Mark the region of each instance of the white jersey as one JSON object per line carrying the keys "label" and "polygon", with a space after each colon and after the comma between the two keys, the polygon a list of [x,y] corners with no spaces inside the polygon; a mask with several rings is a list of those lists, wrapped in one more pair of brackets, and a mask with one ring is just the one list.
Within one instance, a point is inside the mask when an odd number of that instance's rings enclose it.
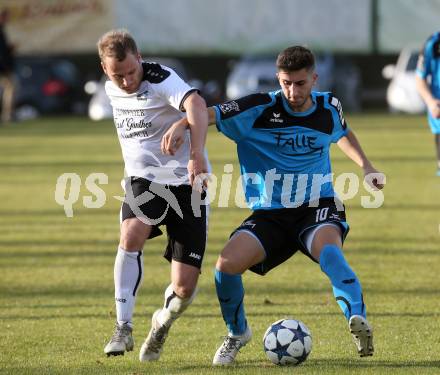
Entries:
{"label": "white jersey", "polygon": [[113,108],[114,121],[117,131],[125,164],[126,176],[142,177],[160,184],[178,185],[189,184],[187,167],[190,151],[190,133],[187,129],[185,140],[177,152],[172,156],[162,154],[160,145],[163,136],[173,123],[184,117],[182,105],[187,96],[196,90],[183,81],[171,68],[155,63],[149,63],[143,62],[143,77],[139,88],[136,93],[129,94],[120,89],[111,81],[106,82],[105,89]]}

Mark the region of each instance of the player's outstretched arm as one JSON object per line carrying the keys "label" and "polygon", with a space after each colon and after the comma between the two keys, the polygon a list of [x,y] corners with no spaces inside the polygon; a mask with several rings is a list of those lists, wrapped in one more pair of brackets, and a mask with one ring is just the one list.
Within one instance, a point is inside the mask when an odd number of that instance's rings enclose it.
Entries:
{"label": "player's outstretched arm", "polygon": [[[191,142],[190,145],[190,156],[188,166],[189,179],[192,186],[200,181],[196,181],[196,177],[200,177],[204,180],[203,176],[206,176],[208,172],[207,163],[205,156],[205,146],[208,123],[208,114],[205,101],[197,92],[190,94],[183,104],[183,106],[187,114],[188,124],[190,131]],[[201,186],[196,189],[200,190]],[[207,185],[205,181],[203,185]]]}
{"label": "player's outstretched arm", "polygon": [[[185,117],[178,121],[173,124],[164,135],[161,142],[161,149],[163,154],[174,155],[175,153],[184,142],[186,129],[190,128],[189,127],[188,119]],[[208,124],[211,125],[215,124],[216,120],[215,111],[213,107],[208,107]]]}
{"label": "player's outstretched arm", "polygon": [[377,189],[382,189],[385,184],[385,175],[375,169],[363,151],[361,146],[354,133],[350,129],[346,136],[342,137],[337,143],[340,149],[351,159],[358,165],[362,168],[364,173],[364,177],[370,186]]}
{"label": "player's outstretched arm", "polygon": [[440,118],[440,100],[434,97],[428,84],[427,81],[418,75],[416,75],[416,86],[419,93],[428,108],[429,111],[434,118]]}

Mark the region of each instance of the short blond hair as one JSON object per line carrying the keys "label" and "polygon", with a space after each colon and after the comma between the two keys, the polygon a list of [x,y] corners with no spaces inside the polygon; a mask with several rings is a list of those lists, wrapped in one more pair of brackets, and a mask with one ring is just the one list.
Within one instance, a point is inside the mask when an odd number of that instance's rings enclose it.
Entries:
{"label": "short blond hair", "polygon": [[97,44],[99,56],[101,61],[106,57],[115,57],[118,61],[122,61],[125,59],[128,52],[136,55],[138,53],[138,49],[136,43],[134,39],[129,32],[125,29],[115,29],[107,32],[100,38]]}

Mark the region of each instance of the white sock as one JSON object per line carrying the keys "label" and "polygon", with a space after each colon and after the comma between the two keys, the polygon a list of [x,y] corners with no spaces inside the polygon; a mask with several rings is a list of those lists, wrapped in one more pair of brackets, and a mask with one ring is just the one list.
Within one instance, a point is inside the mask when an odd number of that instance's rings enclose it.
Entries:
{"label": "white sock", "polygon": [[170,284],[165,291],[164,296],[164,305],[162,309],[157,318],[159,323],[162,325],[166,324],[170,324],[180,316],[193,301],[197,293],[198,289],[196,288],[191,296],[187,298],[182,298],[176,295],[173,289],[172,284]]}
{"label": "white sock", "polygon": [[143,260],[142,251],[129,252],[119,247],[115,261],[114,268],[115,299],[117,322],[121,325],[127,322],[129,326],[132,326],[132,319],[136,295],[138,288],[142,282],[143,272]]}

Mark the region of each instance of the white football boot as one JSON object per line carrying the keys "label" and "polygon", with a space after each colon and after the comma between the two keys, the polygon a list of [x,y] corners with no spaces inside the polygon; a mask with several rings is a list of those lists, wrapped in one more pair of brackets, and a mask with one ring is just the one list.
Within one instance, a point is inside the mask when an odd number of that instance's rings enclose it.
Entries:
{"label": "white football boot", "polygon": [[217,350],[213,359],[213,365],[218,366],[225,366],[233,364],[236,356],[241,348],[247,344],[251,340],[252,336],[251,328],[248,325],[245,332],[239,336],[234,336],[230,333],[226,336],[224,341],[221,346]]}
{"label": "white football boot", "polygon": [[373,342],[373,330],[371,326],[365,318],[359,315],[354,315],[350,317],[349,324],[349,328],[352,335],[357,348],[358,352],[361,357],[372,356],[374,351]]}
{"label": "white football boot", "polygon": [[161,310],[162,309],[157,309],[154,313],[152,317],[152,326],[146,339],[144,343],[142,344],[139,355],[139,359],[141,362],[148,361],[153,361],[158,360],[161,354],[167,335],[173,321],[170,319],[166,324],[162,325],[158,322],[157,318]]}
{"label": "white football boot", "polygon": [[124,355],[125,351],[132,351],[134,346],[134,341],[132,335],[132,328],[126,323],[120,325],[116,323],[114,334],[106,346],[105,345],[104,351],[107,356],[111,356]]}

